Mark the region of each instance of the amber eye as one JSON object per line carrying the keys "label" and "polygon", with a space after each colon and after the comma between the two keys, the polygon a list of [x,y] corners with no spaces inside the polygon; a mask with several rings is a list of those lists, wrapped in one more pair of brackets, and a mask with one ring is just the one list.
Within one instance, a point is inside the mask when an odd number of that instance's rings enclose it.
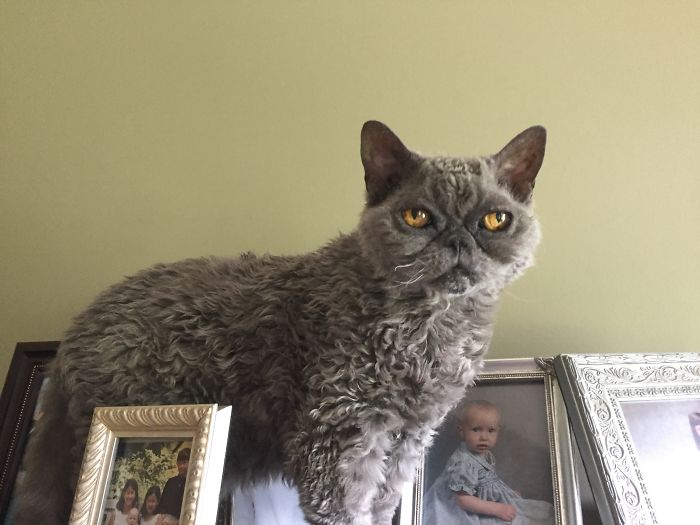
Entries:
{"label": "amber eye", "polygon": [[497,211],[486,214],[481,221],[481,225],[487,230],[492,232],[499,231],[505,228],[510,224],[512,217],[511,213],[500,211]]}
{"label": "amber eye", "polygon": [[419,208],[410,208],[402,211],[402,216],[405,223],[414,228],[423,228],[429,224],[430,224],[431,218],[430,214],[426,210]]}

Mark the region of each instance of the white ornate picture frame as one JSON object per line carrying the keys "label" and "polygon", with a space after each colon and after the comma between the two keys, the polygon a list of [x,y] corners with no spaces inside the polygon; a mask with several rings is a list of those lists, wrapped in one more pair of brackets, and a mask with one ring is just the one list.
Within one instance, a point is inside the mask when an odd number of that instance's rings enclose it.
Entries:
{"label": "white ornate picture frame", "polygon": [[176,439],[189,439],[192,443],[189,464],[179,525],[213,525],[215,522],[231,413],[230,407],[220,407],[215,404],[205,405],[189,405],[122,407],[98,407],[94,411],[70,518],[69,525],[102,525],[104,507],[119,439],[142,438],[165,441]]}
{"label": "white ornate picture frame", "polygon": [[[551,497],[545,498],[553,503],[556,525],[578,525],[582,523],[578,480],[574,468],[572,440],[565,407],[555,376],[551,358],[513,359],[487,360],[483,372],[478,376],[475,386],[466,389],[465,397],[488,400],[499,405],[503,418],[503,428],[494,452],[497,458],[497,468],[501,476],[501,466],[512,471],[522,467],[521,477],[529,474],[531,481],[538,477],[548,484]],[[444,462],[457,443],[450,416],[438,430],[434,443],[424,456],[421,466],[417,470],[415,482],[404,489],[399,510],[399,525],[423,525],[423,498],[438,470],[442,469]],[[499,446],[508,447],[508,433],[512,442],[522,440],[535,446],[529,449],[530,454],[521,455],[519,451],[513,450],[514,460],[510,462]],[[535,416],[526,421],[508,415],[517,412],[523,406],[527,407],[527,413]],[[531,489],[528,482],[513,489],[520,491]],[[528,455],[529,464],[522,459]]]}
{"label": "white ornate picture frame", "polygon": [[644,523],[650,525],[673,523],[689,523],[688,504],[697,496],[698,476],[700,469],[700,429],[692,423],[700,414],[700,353],[677,353],[673,354],[626,354],[562,355],[555,358],[555,367],[584,464],[603,522],[620,525]]}

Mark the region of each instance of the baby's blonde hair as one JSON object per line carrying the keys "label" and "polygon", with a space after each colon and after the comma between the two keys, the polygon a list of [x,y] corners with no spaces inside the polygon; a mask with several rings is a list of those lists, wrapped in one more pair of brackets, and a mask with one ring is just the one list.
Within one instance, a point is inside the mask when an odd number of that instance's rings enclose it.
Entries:
{"label": "baby's blonde hair", "polygon": [[500,411],[496,405],[486,400],[469,400],[465,399],[460,402],[454,412],[454,417],[457,425],[462,425],[466,421],[469,410],[473,408],[487,410],[492,410],[496,412],[500,415]]}

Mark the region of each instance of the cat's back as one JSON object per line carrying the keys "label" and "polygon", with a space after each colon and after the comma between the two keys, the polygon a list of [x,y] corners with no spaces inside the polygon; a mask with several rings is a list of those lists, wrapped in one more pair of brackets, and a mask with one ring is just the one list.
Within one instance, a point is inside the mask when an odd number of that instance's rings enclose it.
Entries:
{"label": "cat's back", "polygon": [[[110,367],[115,357],[124,356],[142,361],[150,356],[158,361],[182,359],[199,367],[234,366],[232,359],[246,361],[235,365],[256,365],[269,354],[312,351],[319,334],[328,335],[323,325],[338,322],[351,310],[346,304],[364,294],[365,285],[361,273],[349,263],[355,246],[352,236],[343,236],[318,251],[298,256],[279,256],[244,254],[235,258],[211,257],[187,259],[172,263],[155,265],[122,280],[98,295],[90,306],[77,316],[65,336],[57,359],[64,368],[72,361],[71,368],[100,366]],[[346,320],[345,324],[354,325],[354,319]]]}
{"label": "cat's back", "polygon": [[264,302],[259,290],[270,288],[266,276],[276,274],[293,263],[292,258],[260,256],[245,254],[237,258],[208,257],[187,259],[167,264],[157,264],[125,278],[101,292],[86,309],[76,316],[65,335],[59,353],[59,358],[68,353],[111,345],[125,347],[143,345],[145,341],[151,341],[162,347],[200,338],[204,340],[218,337],[224,329],[238,318],[254,315],[256,304]]}
{"label": "cat's back", "polygon": [[202,308],[213,307],[219,312],[229,307],[241,308],[244,315],[250,315],[250,309],[260,302],[268,304],[281,298],[289,299],[292,294],[313,291],[316,296],[322,296],[339,287],[357,287],[364,277],[358,274],[357,268],[349,268],[347,263],[357,250],[354,239],[350,236],[342,236],[321,249],[307,254],[290,256],[257,255],[251,252],[244,253],[237,257],[205,257],[185,259],[176,262],[156,264],[122,280],[99,294],[91,305],[77,320],[87,316],[89,321],[94,323],[93,312],[103,310],[139,313],[171,315],[176,312],[183,312],[190,308]]}
{"label": "cat's back", "polygon": [[210,321],[214,320],[213,313],[222,311],[238,302],[246,302],[250,307],[271,278],[295,262],[291,257],[258,256],[248,253],[235,258],[212,257],[192,258],[170,263],[157,264],[125,278],[101,292],[87,309],[77,316],[69,334],[83,331],[100,330],[111,324],[133,318],[138,318],[171,325],[189,316],[203,315]]}
{"label": "cat's back", "polygon": [[245,254],[236,258],[206,257],[155,265],[124,279],[99,294],[90,306],[77,316],[62,341],[55,364],[56,378],[73,395],[90,385],[89,395],[104,405],[207,402],[229,402],[251,390],[251,383],[264,384],[270,375],[295,377],[305,364],[297,352],[291,359],[297,339],[291,317],[297,314],[289,307],[290,297],[298,297],[294,287],[303,288],[313,278],[305,274],[307,256],[259,256]]}

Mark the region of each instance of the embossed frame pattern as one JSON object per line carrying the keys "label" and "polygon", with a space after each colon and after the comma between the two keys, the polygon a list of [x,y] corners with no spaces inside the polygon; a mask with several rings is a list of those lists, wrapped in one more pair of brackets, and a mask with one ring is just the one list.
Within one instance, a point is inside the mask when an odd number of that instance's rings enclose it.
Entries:
{"label": "embossed frame pattern", "polygon": [[657,354],[564,354],[555,358],[554,364],[571,420],[573,429],[601,516],[605,523],[621,525],[642,523],[652,525],[662,523],[655,508],[653,498],[649,491],[649,480],[645,479],[621,403],[635,401],[678,400],[692,398],[700,399],[700,353]]}
{"label": "embossed frame pattern", "polygon": [[[484,385],[511,386],[530,383],[541,384],[544,392],[547,442],[551,471],[555,525],[582,525],[579,482],[574,469],[573,444],[565,405],[555,375],[552,358],[519,358],[517,359],[498,359],[486,360],[484,368],[476,379],[475,386]],[[425,484],[426,457],[424,457],[416,473],[414,483],[407,486],[403,493],[399,510],[398,525],[423,525],[423,495],[428,488]],[[469,388],[464,393],[470,393]]]}
{"label": "embossed frame pattern", "polygon": [[[222,465],[213,465],[211,459],[215,447],[222,446],[220,429],[215,430],[219,408],[216,404],[204,405],[189,405],[122,407],[99,407],[95,409],[88,437],[70,518],[69,525],[99,525],[117,446],[119,439],[132,437],[157,439],[170,438],[192,438],[192,448],[179,525],[203,525],[210,523],[211,507],[216,508],[221,479],[220,474]],[[215,477],[207,476],[212,471],[219,471],[218,484]],[[224,455],[220,449],[216,455],[222,462]],[[224,417],[225,427],[225,435],[228,429],[228,419]],[[207,504],[201,504],[206,493]]]}

